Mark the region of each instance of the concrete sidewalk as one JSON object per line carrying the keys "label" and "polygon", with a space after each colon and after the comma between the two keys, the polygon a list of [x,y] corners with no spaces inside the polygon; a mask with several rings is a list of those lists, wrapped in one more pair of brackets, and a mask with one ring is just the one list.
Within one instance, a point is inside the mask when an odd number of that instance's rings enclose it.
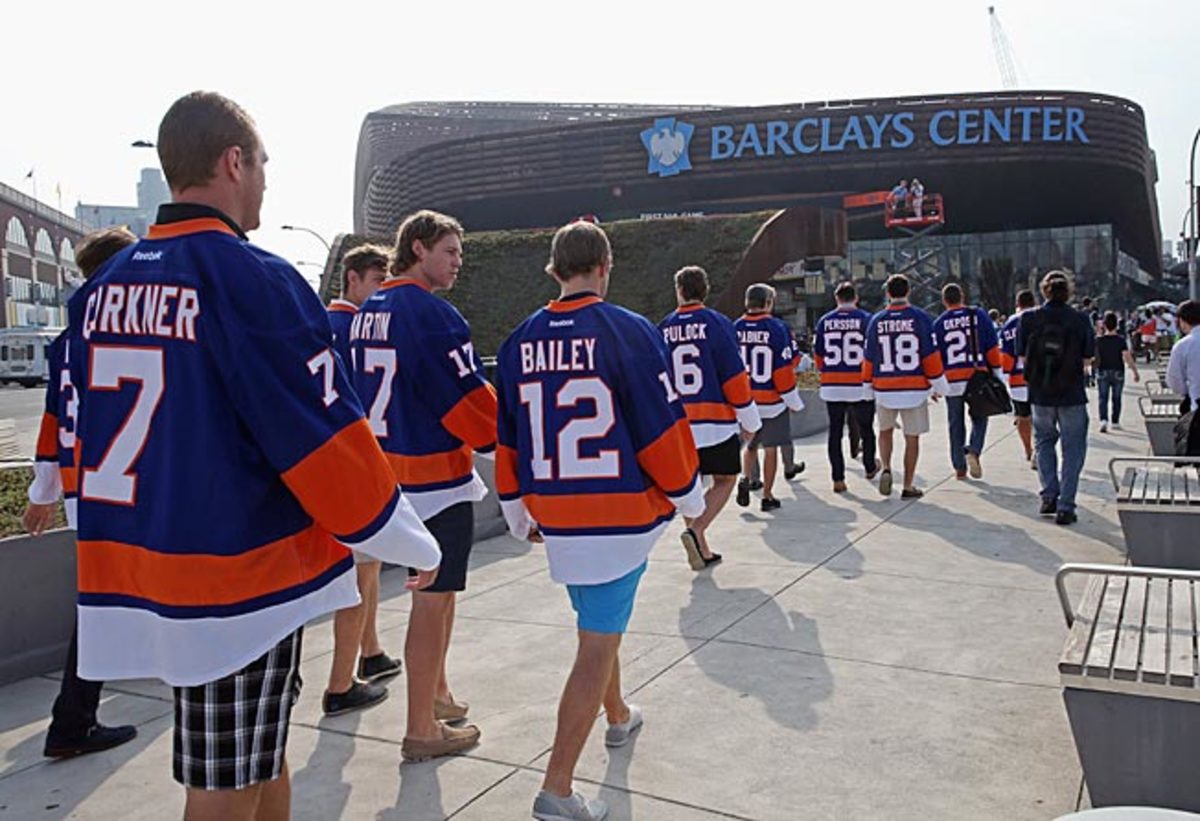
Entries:
{"label": "concrete sidewalk", "polygon": [[[602,744],[602,720],[593,732],[578,770],[579,788],[609,801],[612,819],[1047,819],[1072,810],[1086,797],[1057,682],[1056,661],[1066,635],[1053,587],[1053,573],[1063,561],[1124,562],[1123,541],[1107,477],[1108,457],[1146,453],[1147,443],[1130,386],[1125,430],[1100,435],[1093,421],[1077,526],[1062,528],[1037,515],[1036,474],[1027,466],[1009,419],[994,419],[981,481],[955,482],[948,460],[943,405],[936,406],[919,473],[928,495],[915,503],[882,498],[854,465],[845,496],[832,494],[822,435],[796,443],[809,470],[779,493],[784,508],[773,515],[729,505],[709,538],[727,561],[699,575],[688,568],[675,522],[653,555],[622,652],[625,690],[645,709],[646,725],[628,747],[610,752]],[[477,546],[451,653],[451,684],[483,731],[482,744],[467,756],[399,767],[404,708],[403,678],[392,683],[390,700],[368,712],[327,719],[319,711],[333,641],[327,621],[306,630],[303,672],[307,687],[295,712],[289,750],[296,819],[527,819],[553,737],[556,702],[575,650],[573,616],[565,591],[549,580],[542,550],[501,536]],[[169,690],[156,682],[123,682],[106,687],[101,720],[140,725],[136,742],[106,753],[54,764],[39,757],[57,681],[48,675],[0,688],[0,819],[160,819],[181,817],[183,793],[170,779],[171,703]],[[409,604],[399,572],[385,575],[380,627],[386,649],[401,654]]]}

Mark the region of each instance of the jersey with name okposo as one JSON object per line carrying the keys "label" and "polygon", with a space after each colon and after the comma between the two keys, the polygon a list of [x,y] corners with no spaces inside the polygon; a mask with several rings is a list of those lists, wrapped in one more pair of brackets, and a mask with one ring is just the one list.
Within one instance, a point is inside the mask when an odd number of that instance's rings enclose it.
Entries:
{"label": "jersey with name okposo", "polygon": [[367,412],[369,423],[393,467],[397,479],[422,519],[426,521],[455,503],[481,501],[487,489],[474,469],[474,452],[492,454],[496,440],[496,402],[494,388],[483,378],[482,364],[472,345],[468,324],[455,307],[414,280],[405,278],[388,281],[362,305],[350,324],[350,342],[355,387]]}
{"label": "jersey with name okposo", "polygon": [[931,318],[924,310],[908,304],[890,305],[873,316],[868,326],[863,366],[863,380],[867,398],[874,398],[880,406],[892,409],[905,409],[919,406],[927,401],[931,387],[944,395],[949,390],[941,358],[934,339]]}
{"label": "jersey with name okposo", "polygon": [[653,325],[634,313],[606,303],[593,293],[553,302],[524,320],[500,348],[497,367],[499,415],[496,481],[505,516],[514,535],[523,538],[532,520],[544,535],[552,579],[567,584],[598,584],[624,576],[643,562],[677,507],[688,517],[703,513],[703,488],[698,475],[698,457],[685,412],[672,385],[663,340]]}
{"label": "jersey with name okposo", "polygon": [[222,219],[201,217],[151,227],[147,238],[120,252],[84,285],[69,304],[69,370],[77,392],[79,674],[88,679],[155,677],[179,687],[209,682],[241,669],[309,620],[358,601],[352,557],[341,541],[383,560],[432,568],[441,560],[437,545],[400,494],[330,344],[329,325],[313,290],[290,265],[241,239]]}
{"label": "jersey with name okposo", "polygon": [[820,396],[824,401],[853,402],[865,400],[863,384],[863,364],[867,327],[872,315],[856,306],[841,306],[821,317],[815,327],[814,353],[816,365],[820,374]]}
{"label": "jersey with name okposo", "polygon": [[733,324],[728,318],[702,305],[686,305],[664,318],[658,326],[667,345],[674,386],[683,403],[697,448],[711,447],[737,435],[739,426],[752,433],[761,427],[761,421],[752,396],[748,373],[741,358]]}
{"label": "jersey with name okposo", "polygon": [[350,355],[349,333],[351,323],[358,309],[355,304],[341,298],[332,300],[327,309],[327,314],[331,329],[334,350],[341,358],[348,374],[352,372],[352,363]]}
{"label": "jersey with name okposo", "polygon": [[796,387],[795,365],[796,361],[791,334],[784,322],[766,313],[748,313],[736,320],[734,325],[744,365],[749,373],[753,397],[762,419],[774,418],[789,409],[795,411],[802,410],[804,406]]}
{"label": "jersey with name okposo", "polygon": [[934,334],[942,359],[949,388],[946,396],[963,396],[967,383],[976,370],[992,368],[998,377],[1002,375],[999,341],[994,325],[987,313],[980,307],[962,306],[946,310],[934,320]]}
{"label": "jersey with name okposo", "polygon": [[1016,342],[1023,310],[1007,319],[1000,333],[1001,355],[1001,362],[1011,397],[1015,401],[1028,402],[1028,388],[1025,381],[1023,359],[1016,354]]}
{"label": "jersey with name okposo", "polygon": [[46,348],[47,380],[44,410],[35,450],[34,479],[29,488],[28,495],[31,502],[37,504],[53,504],[62,496],[68,528],[75,529],[77,520],[77,473],[74,467],[75,425],[77,401],[67,368],[67,331],[63,330]]}

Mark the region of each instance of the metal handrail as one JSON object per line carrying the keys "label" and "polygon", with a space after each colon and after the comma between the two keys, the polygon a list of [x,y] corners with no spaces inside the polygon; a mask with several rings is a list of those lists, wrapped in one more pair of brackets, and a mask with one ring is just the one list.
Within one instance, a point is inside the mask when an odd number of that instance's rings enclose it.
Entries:
{"label": "metal handrail", "polygon": [[[1158,378],[1146,379],[1143,384],[1146,395],[1156,398],[1162,398],[1173,397],[1177,401],[1182,399],[1181,395],[1174,392],[1163,379]],[[1152,390],[1152,386],[1159,386],[1157,391]]]}
{"label": "metal handrail", "polygon": [[1147,416],[1147,407],[1159,407],[1175,405],[1182,401],[1182,398],[1176,399],[1171,398],[1166,395],[1161,394],[1155,396],[1145,395],[1137,396],[1139,410],[1143,416]]}
{"label": "metal handrail", "polygon": [[1069,575],[1084,574],[1145,578],[1163,578],[1190,581],[1200,581],[1200,571],[1139,566],[1127,566],[1092,563],[1068,563],[1061,566],[1054,577],[1059,600],[1068,628],[1074,626],[1075,614],[1065,587],[1065,580]]}
{"label": "metal handrail", "polygon": [[1118,463],[1144,463],[1167,464],[1174,466],[1191,464],[1200,465],[1200,457],[1190,456],[1118,456],[1110,458],[1108,466],[1110,476],[1115,491],[1121,490],[1114,466]]}

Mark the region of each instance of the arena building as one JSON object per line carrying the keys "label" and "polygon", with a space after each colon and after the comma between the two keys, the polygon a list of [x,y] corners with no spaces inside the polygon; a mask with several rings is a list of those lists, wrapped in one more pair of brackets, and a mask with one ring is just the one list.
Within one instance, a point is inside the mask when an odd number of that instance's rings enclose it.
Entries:
{"label": "arena building", "polygon": [[[919,177],[930,194],[940,194],[945,207],[935,243],[925,253],[945,274],[966,280],[1020,282],[1052,267],[1073,270],[1083,291],[1131,299],[1154,292],[1161,270],[1155,165],[1141,108],[1131,100],[1085,92],[1030,91],[835,101],[745,108],[514,103],[417,103],[390,107],[367,115],[359,140],[355,189],[355,229],[358,234],[388,237],[407,213],[424,206],[455,214],[469,230],[551,227],[586,213],[605,221],[672,216],[716,215],[805,205],[838,208],[854,203],[854,195],[890,190],[898,180]],[[874,207],[849,211],[849,245],[844,258],[808,261],[806,268],[872,280],[903,268],[912,237],[886,224],[877,199]]]}

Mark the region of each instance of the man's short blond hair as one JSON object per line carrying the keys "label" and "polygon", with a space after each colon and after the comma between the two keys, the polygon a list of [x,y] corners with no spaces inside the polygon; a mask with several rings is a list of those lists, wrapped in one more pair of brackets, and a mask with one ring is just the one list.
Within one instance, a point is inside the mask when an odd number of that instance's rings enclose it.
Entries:
{"label": "man's short blond hair", "polygon": [[571,223],[559,229],[553,237],[550,252],[550,258],[545,268],[546,272],[563,282],[587,274],[597,268],[610,263],[612,258],[611,245],[603,229],[591,222],[580,220]]}
{"label": "man's short blond hair", "polygon": [[391,272],[398,275],[408,270],[418,263],[418,259],[413,249],[414,242],[420,242],[427,250],[431,250],[444,237],[451,234],[457,235],[461,239],[464,235],[464,231],[460,223],[452,217],[432,210],[420,210],[406,218],[398,228],[395,247],[391,255]]}

